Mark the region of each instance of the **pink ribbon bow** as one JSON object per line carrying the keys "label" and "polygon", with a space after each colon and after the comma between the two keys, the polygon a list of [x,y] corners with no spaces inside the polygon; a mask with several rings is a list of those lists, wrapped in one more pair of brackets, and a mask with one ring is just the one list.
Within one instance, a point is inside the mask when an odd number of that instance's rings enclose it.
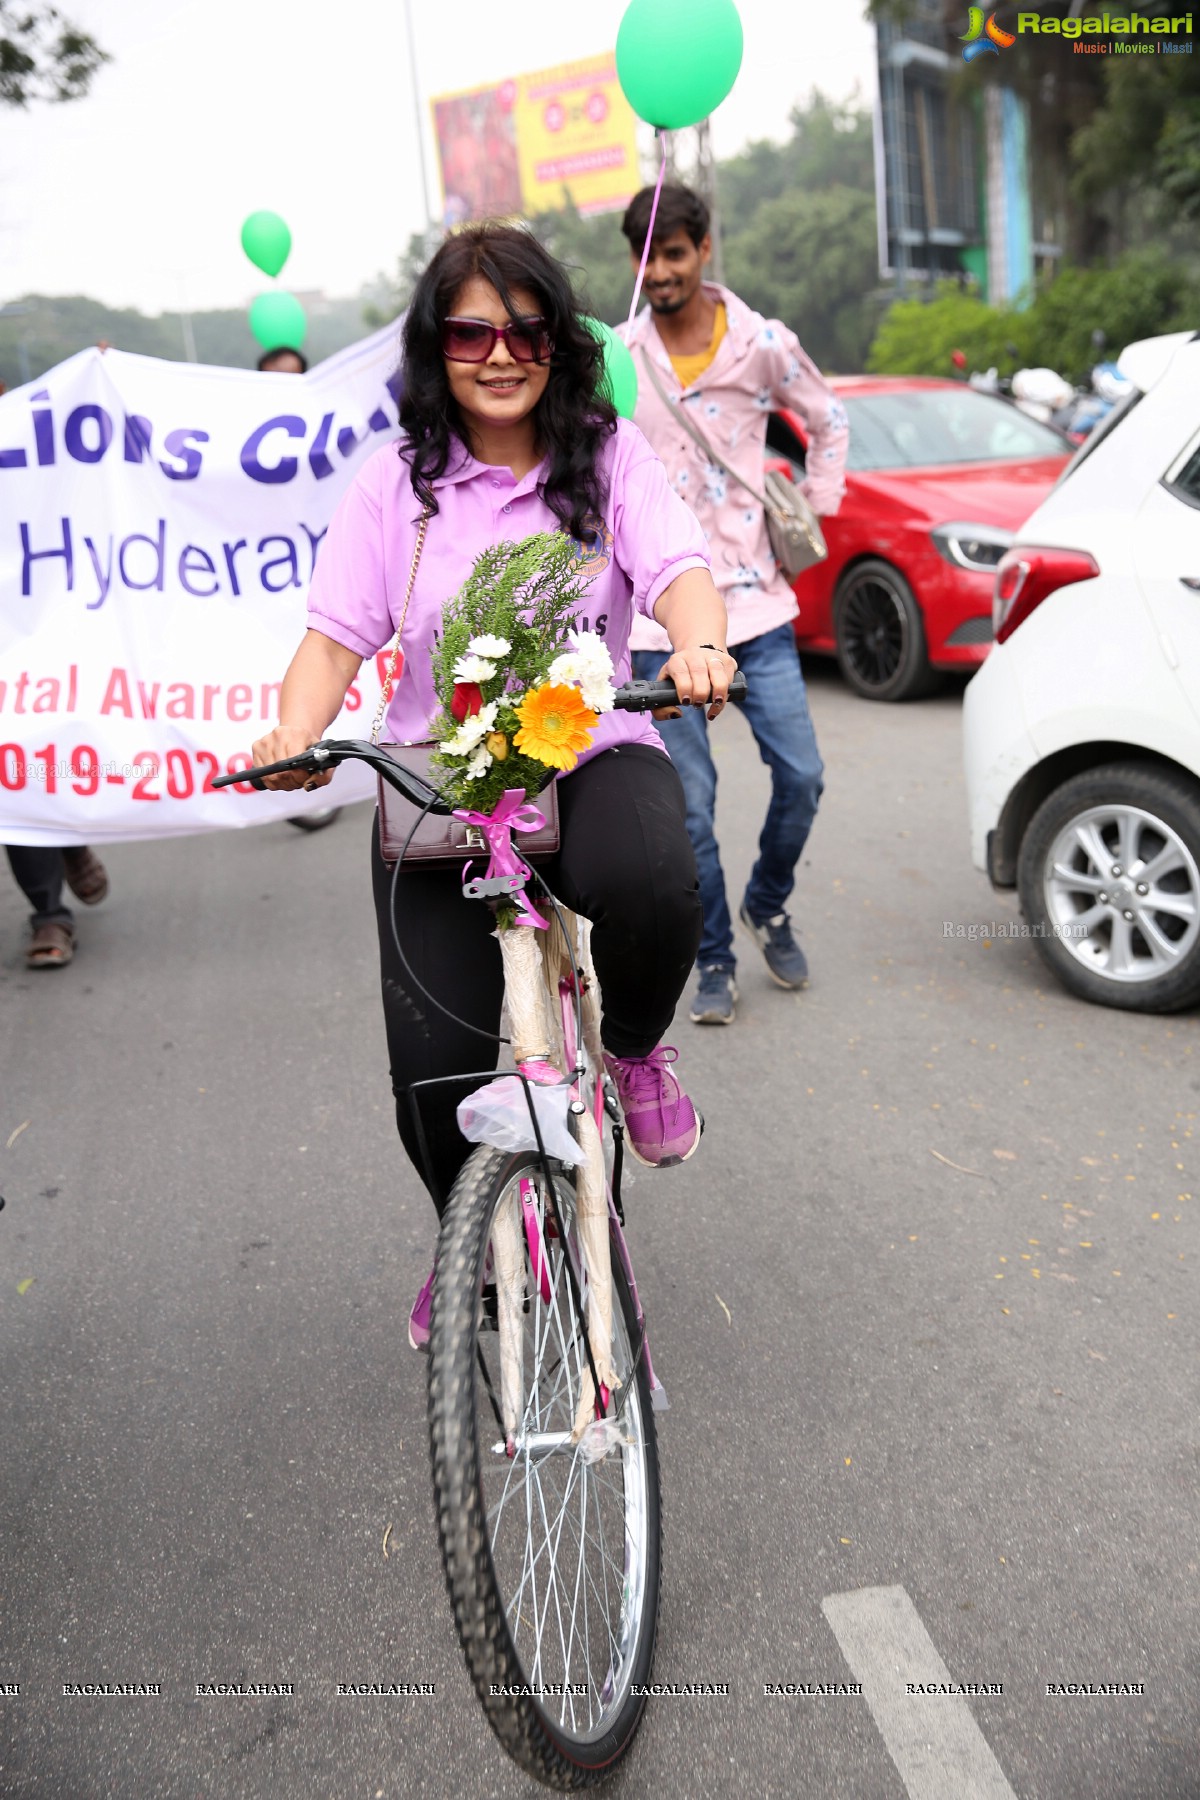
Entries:
{"label": "pink ribbon bow", "polygon": [[[525,804],[525,789],[514,789],[505,791],[491,814],[485,814],[457,808],[454,816],[480,829],[490,853],[485,879],[516,875],[528,880],[532,872],[518,854],[512,842],[512,831],[532,831],[545,823],[544,815],[532,804]],[[530,907],[523,887],[510,896],[518,909],[516,923],[546,930],[548,922]]]}

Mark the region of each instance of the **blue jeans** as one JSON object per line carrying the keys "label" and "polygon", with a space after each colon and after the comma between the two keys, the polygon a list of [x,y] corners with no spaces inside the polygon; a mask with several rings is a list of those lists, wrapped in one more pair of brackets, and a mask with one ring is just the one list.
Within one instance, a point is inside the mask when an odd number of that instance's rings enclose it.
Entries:
{"label": "blue jeans", "polygon": [[[791,623],[731,647],[747,680],[747,695],[742,707],[764,761],[771,771],[772,796],[759,840],[759,854],[745,891],[744,904],[751,921],[760,925],[783,911],[795,884],[795,870],[811,829],[823,788],[823,767],[816,742]],[[733,930],[714,825],[717,776],[708,741],[709,725],[703,708],[686,708],[678,719],[655,722],[682,781],[687,805],[687,825],[696,858],[704,926],[697,963],[734,969]],[[633,655],[633,676],[638,679],[654,679],[666,658],[658,651],[640,651]]]}

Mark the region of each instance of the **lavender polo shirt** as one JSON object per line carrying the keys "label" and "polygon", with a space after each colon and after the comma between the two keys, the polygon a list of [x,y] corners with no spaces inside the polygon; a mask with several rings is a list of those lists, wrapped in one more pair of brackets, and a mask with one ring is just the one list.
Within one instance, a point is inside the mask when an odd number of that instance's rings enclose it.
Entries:
{"label": "lavender polo shirt", "polygon": [[[637,427],[622,418],[600,454],[608,489],[597,542],[575,546],[582,572],[590,578],[576,623],[604,637],[620,684],[630,673],[628,641],[635,610],[649,617],[662,591],[684,570],[710,567],[704,534],[692,511],[672,489],[662,464]],[[460,448],[461,456],[433,486],[440,509],[430,522],[403,633],[404,669],[392,698],[382,736],[392,742],[422,740],[437,708],[430,653],[440,630],[443,604],[457,593],[479,552],[491,544],[561,527],[537,490],[544,463],[517,480],[508,468],[483,465]],[[421,509],[411,487],[409,467],[393,441],[368,459],[336,510],[319,553],[308,597],[308,625],[364,658],[388,646],[399,623]],[[583,761],[616,744],[637,743],[662,749],[661,739],[647,714],[603,713]]]}

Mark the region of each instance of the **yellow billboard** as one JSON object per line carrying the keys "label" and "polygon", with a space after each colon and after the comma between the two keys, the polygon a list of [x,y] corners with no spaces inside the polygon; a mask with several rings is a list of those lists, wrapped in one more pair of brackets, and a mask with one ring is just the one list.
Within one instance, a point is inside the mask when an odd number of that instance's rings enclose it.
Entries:
{"label": "yellow billboard", "polygon": [[558,210],[568,197],[582,214],[623,208],[640,186],[636,141],[636,119],[618,83],[613,52],[608,53],[507,80],[497,85],[433,98],[432,107],[441,170],[445,224],[450,225],[469,219]]}

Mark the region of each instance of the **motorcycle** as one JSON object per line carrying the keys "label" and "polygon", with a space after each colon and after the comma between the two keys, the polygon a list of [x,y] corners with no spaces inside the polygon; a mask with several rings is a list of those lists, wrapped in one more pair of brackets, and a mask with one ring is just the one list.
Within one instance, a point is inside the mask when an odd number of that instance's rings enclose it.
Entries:
{"label": "motorcycle", "polygon": [[[1114,363],[1098,361],[1091,369],[1087,382],[1077,387],[1052,368],[1041,367],[1016,369],[1011,375],[1001,375],[996,367],[967,373],[967,359],[963,351],[952,352],[952,364],[974,389],[1007,399],[1028,415],[1055,428],[1079,445],[1128,393],[1130,384]],[[1094,352],[1104,349],[1105,333],[1098,329],[1091,334]],[[1019,356],[1015,345],[1007,345],[1007,350],[1014,364]]]}

